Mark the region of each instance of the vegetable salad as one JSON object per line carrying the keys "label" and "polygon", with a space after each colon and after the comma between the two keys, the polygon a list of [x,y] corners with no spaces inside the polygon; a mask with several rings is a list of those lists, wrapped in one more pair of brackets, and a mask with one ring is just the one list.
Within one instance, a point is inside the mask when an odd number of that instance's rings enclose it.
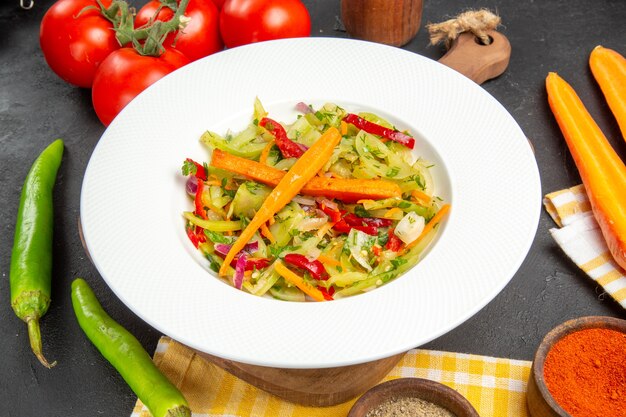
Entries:
{"label": "vegetable salad", "polygon": [[[414,156],[415,139],[407,132],[398,131],[391,123],[372,113],[354,114],[330,102],[317,109],[303,103],[296,104],[299,114],[292,124],[284,124],[271,119],[258,99],[254,103],[252,121],[243,131],[224,135],[208,131],[200,139],[212,153],[211,164],[186,159],[181,171],[188,179],[185,185],[194,209],[184,213],[187,234],[194,245],[210,262],[210,267],[237,288],[258,296],[268,295],[286,301],[331,300],[371,290],[395,278],[415,265],[436,234],[438,224],[451,207],[436,196],[429,162]],[[334,133],[337,146],[328,147],[327,157],[320,159],[318,147]],[[299,171],[313,161],[322,167],[303,182]],[[274,200],[283,191],[295,196],[282,205],[276,205]],[[224,259],[233,260],[225,266]]]}

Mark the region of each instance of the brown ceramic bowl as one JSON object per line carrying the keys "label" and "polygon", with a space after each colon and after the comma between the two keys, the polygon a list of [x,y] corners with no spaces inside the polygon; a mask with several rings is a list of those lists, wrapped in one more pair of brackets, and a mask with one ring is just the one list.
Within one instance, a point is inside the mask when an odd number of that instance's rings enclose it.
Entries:
{"label": "brown ceramic bowl", "polygon": [[365,417],[370,410],[374,409],[391,398],[416,397],[435,404],[447,409],[456,415],[456,417],[479,417],[479,415],[467,399],[453,389],[437,382],[425,379],[415,378],[401,378],[382,383],[367,391],[353,406],[349,412],[348,417]]}
{"label": "brown ceramic bowl", "polygon": [[548,353],[554,344],[564,337],[570,334],[581,330],[593,328],[604,328],[626,333],[626,320],[619,319],[611,317],[597,316],[590,316],[571,320],[564,323],[551,330],[544,338],[536,352],[532,366],[527,389],[527,402],[530,413],[532,417],[572,417],[555,400],[549,392],[544,379],[544,364]]}

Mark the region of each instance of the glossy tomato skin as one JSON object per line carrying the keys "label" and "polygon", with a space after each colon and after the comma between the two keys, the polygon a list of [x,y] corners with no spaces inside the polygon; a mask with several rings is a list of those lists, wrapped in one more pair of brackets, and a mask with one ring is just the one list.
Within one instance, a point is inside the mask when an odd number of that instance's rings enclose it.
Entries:
{"label": "glossy tomato skin", "polygon": [[309,12],[300,0],[226,0],[220,13],[220,29],[223,41],[230,48],[250,43],[276,39],[298,37],[306,37],[310,35],[311,25]]}
{"label": "glossy tomato skin", "polygon": [[167,49],[160,57],[142,56],[132,48],[121,48],[109,55],[99,67],[95,77],[92,89],[92,99],[94,108],[99,119],[107,127],[118,113],[133,99],[146,88],[164,76],[189,63],[189,59],[179,51],[172,49]]}
{"label": "glossy tomato skin", "polygon": [[[98,65],[112,52],[120,48],[111,22],[101,15],[100,10],[88,10],[81,12],[86,6],[97,7],[96,0],[60,0],[53,4],[43,17],[40,27],[40,45],[45,59],[50,68],[60,77],[67,82],[80,87],[91,87]],[[107,8],[110,4],[111,0],[102,1]]]}
{"label": "glossy tomato skin", "polygon": [[[219,31],[219,12],[212,0],[190,0],[184,15],[190,19],[182,34],[176,39],[176,33],[171,33],[164,42],[164,46],[177,49],[193,61],[222,50],[223,46]],[[151,0],[140,9],[135,18],[135,27],[140,27],[147,24],[161,5],[160,0]],[[173,17],[174,13],[169,7],[163,7],[157,16],[157,20],[168,21]]]}
{"label": "glossy tomato skin", "polygon": [[213,2],[219,10],[221,10],[225,1],[226,0],[213,0]]}

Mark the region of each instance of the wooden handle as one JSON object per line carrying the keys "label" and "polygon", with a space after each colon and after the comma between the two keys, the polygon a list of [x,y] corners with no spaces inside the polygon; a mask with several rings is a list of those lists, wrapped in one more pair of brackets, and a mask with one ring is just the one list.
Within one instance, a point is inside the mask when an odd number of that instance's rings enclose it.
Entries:
{"label": "wooden handle", "polygon": [[473,34],[467,32],[462,34],[453,42],[452,46],[449,50],[439,61],[441,63],[459,72],[479,84],[496,77],[502,74],[506,69],[509,62],[511,51],[511,47],[507,37],[496,31],[489,31],[488,34],[493,40],[491,44],[487,45],[482,45]]}

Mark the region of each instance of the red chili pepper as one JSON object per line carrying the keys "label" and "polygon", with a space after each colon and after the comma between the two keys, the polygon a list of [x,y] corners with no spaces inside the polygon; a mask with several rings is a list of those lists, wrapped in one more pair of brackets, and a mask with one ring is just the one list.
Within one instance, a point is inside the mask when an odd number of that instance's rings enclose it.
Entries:
{"label": "red chili pepper", "polygon": [[389,227],[394,222],[390,219],[388,219],[365,217],[359,217],[354,214],[350,213],[343,217],[347,224],[351,226],[373,226],[378,228],[383,227]]}
{"label": "red chili pepper", "polygon": [[259,125],[260,126],[265,128],[274,135],[276,144],[284,157],[289,158],[294,157],[299,158],[305,151],[304,146],[289,139],[285,130],[279,123],[271,119],[265,117],[260,120]]}
{"label": "red chili pepper", "polygon": [[355,229],[363,232],[369,235],[376,236],[378,235],[378,227],[374,226],[350,225],[346,221],[345,219],[342,219],[338,222],[334,224],[333,229],[341,233],[349,233],[351,229]]}
{"label": "red chili pepper", "polygon": [[288,254],[284,257],[284,261],[294,266],[305,270],[309,272],[314,279],[321,280],[326,280],[330,277],[324,266],[320,261],[316,260],[311,261],[303,255],[299,254]]}
{"label": "red chili pepper", "polygon": [[329,289],[323,288],[325,287],[318,286],[317,289],[321,292],[324,297],[325,300],[330,301],[334,300],[333,295],[335,292],[335,288],[331,286]]}
{"label": "red chili pepper", "polygon": [[199,179],[197,185],[197,189],[195,197],[195,214],[200,216],[200,217],[204,219],[208,219],[207,215],[202,202],[202,193],[204,189],[204,183],[203,181]]}
{"label": "red chili pepper", "polygon": [[378,135],[397,142],[413,150],[415,143],[415,139],[408,135],[394,129],[387,128],[372,122],[370,122],[355,114],[347,114],[343,120],[347,123],[352,124],[358,128],[372,134]]}
{"label": "red chili pepper", "polygon": [[205,169],[203,165],[195,161],[190,158],[186,158],[186,162],[187,161],[194,164],[196,168],[196,171],[195,176],[200,180],[206,181],[208,177]]}
{"label": "red chili pepper", "polygon": [[392,251],[397,252],[401,249],[403,242],[395,235],[394,230],[395,229],[389,229],[388,235],[388,239],[386,245],[386,249],[388,249]]}

